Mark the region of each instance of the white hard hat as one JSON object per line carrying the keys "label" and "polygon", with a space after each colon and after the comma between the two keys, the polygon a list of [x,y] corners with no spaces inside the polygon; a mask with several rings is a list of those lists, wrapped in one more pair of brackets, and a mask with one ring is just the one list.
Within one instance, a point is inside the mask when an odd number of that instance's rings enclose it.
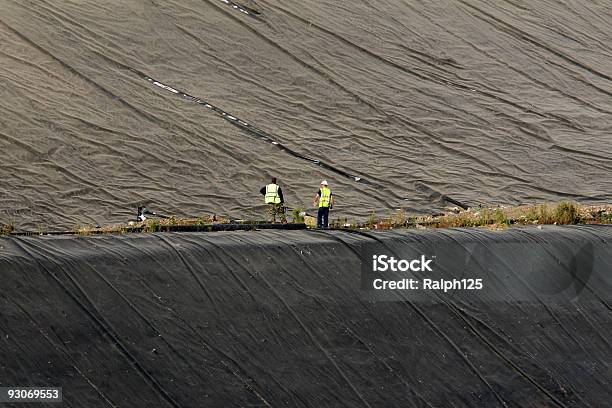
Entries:
{"label": "white hard hat", "polygon": [[326,180],[325,181],[324,179],[321,183],[321,185],[326,185],[327,187],[328,183]]}

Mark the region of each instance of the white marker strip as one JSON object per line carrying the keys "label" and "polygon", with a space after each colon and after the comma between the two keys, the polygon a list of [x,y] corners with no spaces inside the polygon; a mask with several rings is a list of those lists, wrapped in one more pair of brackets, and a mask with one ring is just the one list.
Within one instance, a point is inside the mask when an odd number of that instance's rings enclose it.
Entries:
{"label": "white marker strip", "polygon": [[372,184],[372,183],[358,176],[353,175],[343,170],[321,161],[317,159],[306,156],[276,141],[274,136],[234,116],[215,106],[210,104],[199,98],[155,80],[143,73],[134,69],[129,69],[133,72],[158,87],[168,91],[182,98],[202,105],[228,121],[255,136],[256,138],[271,144],[287,154],[299,159],[306,161],[343,176],[365,184]]}
{"label": "white marker strip", "polygon": [[230,6],[234,9],[239,11],[247,15],[254,17],[258,14],[260,14],[256,11],[250,11],[243,7],[237,4],[230,0],[220,0],[225,4]]}

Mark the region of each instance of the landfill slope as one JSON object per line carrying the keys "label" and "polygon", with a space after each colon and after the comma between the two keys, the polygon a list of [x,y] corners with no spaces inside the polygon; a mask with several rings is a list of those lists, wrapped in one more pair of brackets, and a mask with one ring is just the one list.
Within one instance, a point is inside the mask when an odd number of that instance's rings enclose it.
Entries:
{"label": "landfill slope", "polygon": [[[608,227],[552,227],[490,232],[478,230],[413,231],[369,233],[294,231],[198,233],[162,233],[136,236],[62,237],[0,237],[0,305],[0,385],[62,385],[65,407],[196,407],[262,406],[321,407],[604,407],[612,396],[612,352],[610,347],[612,282],[608,273],[612,264],[612,230]],[[485,281],[486,291],[447,294],[430,292],[422,297],[402,293],[384,302],[369,298],[362,284],[361,259],[367,248],[398,255],[411,251],[428,255],[442,248],[434,262],[432,276],[459,279],[478,272]]]}
{"label": "landfill slope", "polygon": [[307,208],[321,179],[328,179],[337,198],[336,216],[359,219],[400,208],[428,214],[450,205],[511,204],[568,199],[590,202],[611,201],[612,115],[612,9],[608,2],[556,2],[551,0],[491,2],[477,0],[417,2],[399,0],[338,2],[276,2],[260,0],[234,3],[217,0],[146,1],[120,0],[61,2],[45,0],[0,0],[0,148],[3,152],[0,170],[0,221],[31,229],[40,224],[62,227],[120,222],[131,218],[138,204],[184,217],[212,213],[234,217],[256,218],[265,214],[259,189],[272,176],[278,176],[290,207]]}

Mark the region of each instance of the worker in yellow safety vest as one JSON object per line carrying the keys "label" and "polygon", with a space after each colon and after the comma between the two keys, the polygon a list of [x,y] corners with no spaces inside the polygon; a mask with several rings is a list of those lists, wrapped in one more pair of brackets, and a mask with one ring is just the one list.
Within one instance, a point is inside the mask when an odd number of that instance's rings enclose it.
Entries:
{"label": "worker in yellow safety vest", "polygon": [[283,193],[281,187],[277,183],[276,177],[273,177],[270,184],[268,184],[260,189],[260,193],[264,196],[264,200],[268,207],[268,214],[271,220],[271,224],[276,222],[276,215],[279,215],[280,219],[282,223],[287,223],[285,211]]}
{"label": "worker in yellow safety vest", "polygon": [[329,212],[332,207],[334,203],[334,199],[331,191],[326,180],[321,181],[320,189],[314,199],[313,203],[314,207],[318,205],[317,222],[317,228],[329,228]]}

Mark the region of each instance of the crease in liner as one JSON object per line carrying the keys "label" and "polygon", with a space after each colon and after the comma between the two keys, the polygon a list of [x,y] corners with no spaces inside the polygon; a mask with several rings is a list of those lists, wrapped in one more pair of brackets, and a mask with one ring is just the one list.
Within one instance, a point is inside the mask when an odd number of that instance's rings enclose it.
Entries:
{"label": "crease in liner", "polygon": [[360,176],[352,174],[337,168],[318,159],[310,157],[289,148],[278,141],[270,134],[243,120],[199,98],[165,84],[143,73],[132,68],[128,68],[134,73],[156,86],[172,93],[182,98],[196,103],[215,113],[234,125],[253,134],[259,139],[273,145],[282,151],[292,156],[311,163],[357,182],[371,185],[372,183]]}
{"label": "crease in liner", "polygon": [[170,394],[163,386],[161,382],[157,379],[129,349],[128,347],[105,317],[99,312],[98,308],[84,289],[67,269],[60,266],[60,269],[66,277],[66,282],[53,271],[43,264],[35,255],[37,253],[44,259],[44,253],[49,251],[45,248],[23,239],[15,239],[16,246],[24,253],[31,257],[41,270],[48,276],[54,280],[57,285],[67,296],[73,300],[77,307],[92,323],[98,332],[106,337],[115,348],[135,370],[135,371],[159,396],[166,404],[176,408],[183,408]]}

